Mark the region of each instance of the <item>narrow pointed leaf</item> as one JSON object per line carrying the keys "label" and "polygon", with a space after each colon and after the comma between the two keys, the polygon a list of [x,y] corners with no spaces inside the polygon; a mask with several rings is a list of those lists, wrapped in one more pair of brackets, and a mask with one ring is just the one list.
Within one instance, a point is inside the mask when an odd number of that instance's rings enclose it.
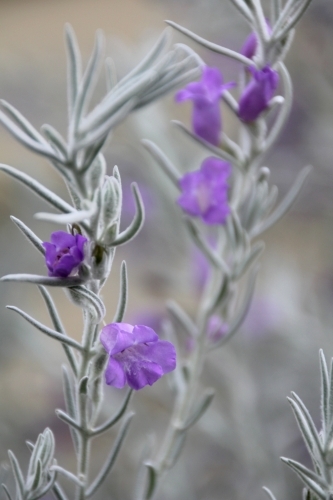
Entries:
{"label": "narrow pointed leaf", "polygon": [[[63,366],[63,383],[65,402],[67,412],[69,415],[75,422],[76,416],[76,397],[73,390],[71,378],[65,366]],[[70,425],[70,431],[74,448],[77,455],[79,446],[79,440],[77,432]]]}
{"label": "narrow pointed leaf", "polygon": [[214,389],[207,389],[199,402],[194,409],[192,413],[189,417],[184,423],[181,428],[182,430],[186,431],[192,427],[203,415],[206,411],[210,405],[214,397],[215,393]]}
{"label": "narrow pointed leaf", "polygon": [[295,400],[290,398],[287,398],[292,407],[294,413],[299,427],[305,442],[312,457],[316,460],[321,456],[322,452],[318,434],[313,422],[307,410],[304,411],[304,404],[300,405],[298,397],[296,402]]}
{"label": "narrow pointed leaf", "polygon": [[15,121],[18,126],[22,129],[24,133],[28,135],[31,139],[40,143],[41,144],[48,145],[44,138],[30,123],[16,108],[4,100],[0,100],[1,105],[6,111],[10,118]]}
{"label": "narrow pointed leaf", "polygon": [[[38,286],[39,290],[45,302],[50,316],[53,324],[56,331],[65,336],[68,336],[64,328],[57,310],[55,305],[50,294],[44,286]],[[66,355],[70,365],[74,373],[77,374],[77,364],[75,356],[71,348],[67,344],[62,344]]]}
{"label": "narrow pointed leaf", "polygon": [[0,164],[0,170],[6,173],[22,183],[30,189],[36,194],[60,211],[64,213],[70,213],[76,210],[73,207],[47,188],[34,179],[28,175],[14,168],[4,164]]}
{"label": "narrow pointed leaf", "polygon": [[312,166],[305,166],[298,175],[295,181],[290,190],[271,215],[267,218],[263,224],[256,228],[251,232],[251,238],[254,238],[261,234],[273,225],[286,213],[296,200],[297,197],[306,179],[312,170]]}
{"label": "narrow pointed leaf", "polygon": [[166,306],[172,320],[175,324],[176,329],[180,326],[189,335],[194,338],[198,336],[198,328],[192,320],[184,310],[174,301],[168,301]]}
{"label": "narrow pointed leaf", "polygon": [[130,413],[125,418],[117,437],[114,444],[110,454],[107,459],[99,473],[95,479],[86,492],[86,499],[92,496],[103,482],[111,470],[115,462],[122,445],[126,436],[128,432],[131,421],[135,413]]}
{"label": "narrow pointed leaf", "polygon": [[33,283],[38,285],[42,285],[54,287],[60,287],[64,288],[71,287],[76,287],[85,283],[88,279],[78,276],[69,276],[65,278],[50,277],[41,275],[23,274],[12,274],[3,276],[0,281],[9,282],[16,282]]}
{"label": "narrow pointed leaf", "polygon": [[8,454],[16,484],[17,488],[17,492],[19,493],[20,500],[23,500],[25,497],[25,490],[24,477],[17,459],[16,457],[11,450],[8,450]]}
{"label": "narrow pointed leaf", "polygon": [[69,337],[62,335],[39,322],[23,311],[18,308],[14,306],[7,306],[8,309],[18,313],[20,315],[27,321],[43,333],[52,338],[68,345],[74,347],[82,352],[83,348],[79,343],[73,339]]}
{"label": "narrow pointed leaf", "polygon": [[138,234],[142,227],[144,222],[145,212],[143,202],[138,188],[135,182],[131,184],[131,185],[136,207],[136,213],[130,225],[123,232],[119,234],[115,241],[112,244],[112,246],[118,246],[128,242],[134,238]]}
{"label": "narrow pointed leaf", "polygon": [[147,483],[147,488],[145,496],[145,500],[147,500],[151,499],[155,490],[157,483],[158,476],[158,472],[154,466],[152,464],[146,463],[147,470],[148,474]]}
{"label": "narrow pointed leaf", "polygon": [[321,383],[321,407],[322,423],[324,431],[328,428],[329,424],[329,376],[326,363],[325,357],[322,349],[320,349],[319,354],[320,363]]}
{"label": "narrow pointed leaf", "polygon": [[7,499],[8,500],[13,500],[7,487],[3,482],[1,485],[6,495]]}
{"label": "narrow pointed leaf", "polygon": [[16,225],[24,235],[33,245],[38,250],[44,255],[45,253],[45,249],[42,244],[43,243],[41,239],[27,226],[19,219],[13,216],[10,216],[11,219]]}
{"label": "narrow pointed leaf", "polygon": [[92,436],[96,436],[105,432],[118,422],[122,417],[126,411],[131,398],[133,393],[133,389],[130,389],[127,393],[118,411],[108,421],[96,428],[92,431]]}
{"label": "narrow pointed leaf", "polygon": [[179,180],[181,177],[180,173],[158,146],[150,140],[145,139],[141,141],[141,142],[145,148],[153,157],[157,162],[164,172],[175,185],[179,189]]}
{"label": "narrow pointed leaf", "polygon": [[326,494],[318,484],[306,475],[299,470],[292,466],[290,463],[286,462],[297,474],[302,480],[305,484],[307,486],[321,499],[323,500],[327,500],[327,496]]}
{"label": "narrow pointed leaf", "polygon": [[312,480],[325,490],[326,488],[327,490],[329,486],[325,480],[325,479],[319,476],[313,471],[309,469],[300,463],[288,458],[281,457],[281,460],[294,470],[296,473],[300,473]]}
{"label": "narrow pointed leaf", "polygon": [[81,57],[75,34],[73,29],[71,25],[67,23],[65,26],[65,32],[67,55],[67,61],[68,101],[69,116],[70,118],[76,101],[79,85],[81,78]]}

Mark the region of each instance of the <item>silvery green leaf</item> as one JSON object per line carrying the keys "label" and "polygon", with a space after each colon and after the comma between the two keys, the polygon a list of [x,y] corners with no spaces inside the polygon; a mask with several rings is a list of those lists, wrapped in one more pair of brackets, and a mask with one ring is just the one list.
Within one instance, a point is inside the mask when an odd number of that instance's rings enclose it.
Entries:
{"label": "silvery green leaf", "polygon": [[312,170],[312,166],[305,166],[298,175],[293,185],[287,194],[274,211],[260,226],[256,227],[250,232],[251,238],[255,238],[276,223],[289,209],[295,201],[305,181],[309,174]]}
{"label": "silvery green leaf", "polygon": [[107,421],[105,423],[94,429],[93,430],[91,434],[94,436],[96,436],[105,432],[117,423],[122,417],[126,411],[131,398],[133,393],[133,389],[129,389],[118,411]]}
{"label": "silvery green leaf", "polygon": [[28,444],[32,446],[32,453],[29,462],[29,466],[27,476],[28,477],[35,473],[34,472],[37,466],[37,463],[40,459],[42,451],[42,446],[45,439],[43,434],[39,434],[35,444],[31,443]]}
{"label": "silvery green leaf", "polygon": [[13,500],[13,498],[12,498],[10,493],[7,487],[4,483],[1,483],[1,485],[6,495],[7,499],[8,500]]}
{"label": "silvery green leaf", "polygon": [[69,276],[65,278],[50,277],[41,275],[23,274],[10,274],[2,277],[0,281],[33,283],[36,284],[54,287],[62,287],[64,288],[78,286],[84,284],[87,280],[87,278],[79,276]]}
{"label": "silvery green leaf", "polygon": [[56,477],[56,472],[52,472],[50,475],[50,479],[48,483],[44,486],[40,486],[36,491],[32,492],[32,493],[27,500],[37,500],[41,498],[46,495],[47,492],[53,487]]}
{"label": "silvery green leaf", "polygon": [[309,413],[303,403],[298,397],[295,393],[292,393],[293,399],[287,398],[292,407],[294,414],[303,437],[305,442],[312,457],[316,460],[322,457],[322,448],[317,430]]}
{"label": "silvery green leaf", "polygon": [[215,52],[233,59],[244,64],[248,67],[251,67],[255,65],[253,61],[239,53],[208,41],[185,28],[177,24],[172,21],[167,20],[166,23],[177,30],[190,38],[204,47]]}
{"label": "silvery green leaf", "polygon": [[[163,79],[157,79],[155,84],[153,88],[148,90],[140,99],[134,109],[139,109],[178,87],[182,86],[184,84],[189,81],[192,81],[200,76],[200,72],[198,68],[191,69],[187,71],[183,70],[184,63],[181,63],[181,68],[178,72],[179,76],[175,75],[173,78],[171,73],[168,78],[164,78],[165,82],[161,81]],[[195,62],[194,61],[191,57],[191,61]]]}
{"label": "silvery green leaf", "polygon": [[187,226],[194,241],[198,247],[204,254],[212,265],[222,271],[227,275],[229,275],[230,271],[227,265],[223,259],[218,255],[216,253],[209,245],[205,240],[200,230],[195,222],[191,219],[186,217],[185,220]]}
{"label": "silvery green leaf", "polygon": [[198,420],[202,417],[210,405],[214,397],[215,393],[214,389],[206,389],[203,395],[188,418],[186,420],[181,427],[181,431],[182,430],[186,431],[196,424]]}
{"label": "silvery green leaf", "polygon": [[5,109],[7,113],[10,117],[23,131],[26,134],[33,140],[45,145],[48,146],[48,145],[44,138],[30,123],[15,107],[11,105],[5,100],[0,100],[1,106]]}
{"label": "silvery green leaf", "polygon": [[320,367],[321,379],[321,408],[322,424],[325,436],[325,430],[327,430],[329,425],[330,418],[329,413],[329,376],[326,362],[324,354],[322,349],[320,349],[319,352]]}
{"label": "silvery green leaf", "polygon": [[76,101],[82,71],[81,64],[81,57],[75,34],[74,30],[70,24],[66,23],[65,28],[65,35],[67,54],[67,72],[68,90],[67,88],[68,96],[68,102],[69,116],[71,117],[75,101]]}
{"label": "silvery green leaf", "polygon": [[81,286],[77,286],[66,289],[74,303],[78,305],[83,308],[87,308],[93,313],[96,323],[99,323],[104,317],[106,312],[104,304],[100,298],[93,292],[85,287]]}
{"label": "silvery green leaf", "polygon": [[283,86],[283,90],[284,102],[270,131],[265,141],[264,148],[265,152],[273,145],[279,135],[287,120],[290,112],[293,101],[293,88],[291,79],[288,71],[284,64],[281,61],[278,66],[279,72],[282,78]]}
{"label": "silvery green leaf", "polygon": [[45,250],[42,244],[43,243],[32,230],[25,225],[22,221],[17,218],[13,216],[10,216],[11,219],[21,231],[33,245],[38,250],[44,255],[45,254]]}
{"label": "silvery green leaf", "polygon": [[11,120],[0,110],[0,121],[11,134],[21,143],[29,149],[50,159],[58,162],[58,157],[54,150],[50,147],[46,141],[42,144],[33,139],[19,128],[15,123]]}
{"label": "silvery green leaf", "polygon": [[240,279],[256,261],[264,250],[266,245],[262,242],[257,242],[253,247],[251,251],[245,259],[241,262],[239,266],[236,267],[236,270],[234,270],[233,277],[235,279]]}
{"label": "silvery green leaf", "polygon": [[94,204],[91,204],[91,207],[87,210],[80,210],[74,211],[70,213],[64,214],[55,214],[43,212],[36,213],[34,216],[36,219],[41,220],[52,222],[60,224],[71,224],[81,222],[87,219],[89,219],[95,214],[96,208]]}
{"label": "silvery green leaf", "polygon": [[143,202],[141,197],[140,192],[136,183],[132,183],[131,186],[134,199],[136,207],[136,212],[134,217],[130,225],[122,232],[117,236],[117,238],[113,241],[112,246],[118,246],[126,243],[130,241],[138,234],[142,227],[144,222],[145,212]]}
{"label": "silvery green leaf", "polygon": [[102,188],[103,210],[103,220],[106,227],[115,220],[119,219],[122,201],[121,190],[119,183],[114,176],[108,176],[105,180],[104,184]]}
{"label": "silvery green leaf", "polygon": [[[45,302],[50,316],[55,329],[57,331],[63,335],[68,336],[64,328],[57,310],[51,296],[44,286],[38,286],[39,289]],[[78,373],[77,372],[77,364],[75,356],[72,350],[68,345],[62,344],[66,355],[74,374]]]}
{"label": "silvery green leaf", "polygon": [[117,82],[117,75],[115,66],[114,62],[112,58],[108,57],[105,61],[105,69],[106,83],[107,91],[109,92],[116,86]]}
{"label": "silvery green leaf", "polygon": [[145,465],[147,469],[147,485],[146,489],[145,496],[144,495],[145,500],[149,500],[152,496],[155,490],[157,483],[158,473],[157,469],[153,466],[153,464],[146,462]]}
{"label": "silvery green leaf", "polygon": [[[77,413],[76,406],[76,397],[71,378],[65,366],[63,366],[63,383],[65,402],[67,412],[69,415],[75,422]],[[78,452],[79,443],[78,436],[77,432],[70,426],[70,431],[73,443],[76,453]]]}
{"label": "silvery green leaf", "polygon": [[294,5],[291,5],[287,12],[283,11],[274,28],[271,36],[272,36],[273,43],[284,38],[288,33],[297,23],[309,6],[312,0],[305,0],[302,2],[298,2],[296,8],[294,8]]}
{"label": "silvery green leaf", "polygon": [[315,472],[309,469],[300,463],[288,458],[281,457],[281,460],[285,463],[291,468],[298,474],[302,474],[302,478],[305,476],[311,480],[315,483],[317,483],[324,491],[328,489],[329,487],[326,480],[322,477],[318,476]]}
{"label": "silvery green leaf", "polygon": [[118,303],[116,312],[112,322],[122,322],[124,316],[126,311],[128,296],[128,281],[126,261],[122,261],[120,271],[120,289]]}
{"label": "silvery green leaf", "polygon": [[68,160],[67,155],[67,146],[65,141],[59,132],[52,127],[51,125],[45,124],[43,125],[42,125],[41,129],[44,133],[53,147],[54,147],[57,152],[59,156],[59,162],[61,159],[61,163],[66,164],[67,160]]}
{"label": "silvery green leaf", "polygon": [[8,450],[8,454],[13,473],[17,490],[17,494],[18,494],[20,500],[24,500],[25,498],[25,483],[22,471],[21,470],[20,466],[16,457],[11,450]]}
{"label": "silvery green leaf", "polygon": [[124,84],[148,69],[157,61],[159,57],[165,53],[170,46],[171,42],[172,32],[170,28],[163,29],[164,30],[154,46],[151,50],[140,63],[121,80],[118,85],[124,86]]}
{"label": "silvery green leaf", "polygon": [[41,450],[41,459],[44,469],[47,469],[50,465],[53,460],[55,449],[55,439],[52,431],[48,428],[46,428],[43,433],[44,441],[42,441]]}
{"label": "silvery green leaf", "polygon": [[71,338],[63,335],[53,330],[39,322],[23,311],[18,308],[14,306],[7,306],[7,309],[11,310],[18,313],[20,315],[27,321],[34,326],[43,333],[52,338],[75,348],[81,351],[84,349],[78,342]]}
{"label": "silvery green leaf", "polygon": [[57,500],[68,500],[66,495],[65,493],[57,482],[56,480],[52,486],[52,492]]}
{"label": "silvery green leaf", "polygon": [[[300,469],[299,466],[302,465],[288,459],[281,459],[295,471],[305,484],[307,486],[321,499],[323,500],[327,500],[327,495],[318,483],[318,482],[314,481],[311,477],[309,477],[308,473],[304,474]],[[304,469],[306,469],[305,466]]]}
{"label": "silvery green leaf", "polygon": [[99,126],[91,125],[89,129],[84,133],[84,138],[76,142],[75,147],[75,152],[82,148],[86,148],[96,144],[96,142],[104,142],[111,129],[120,123],[130,112],[134,108],[137,101],[136,97],[134,96],[130,99],[129,99],[114,112],[108,112],[109,117]]}
{"label": "silvery green leaf", "polygon": [[79,431],[83,430],[82,429],[81,425],[64,412],[60,409],[56,409],[55,412],[58,418],[64,422],[71,427]]}
{"label": "silvery green leaf", "polygon": [[77,485],[81,487],[82,487],[84,483],[76,476],[74,474],[60,466],[56,465],[55,465],[53,466],[52,466],[51,470],[61,474],[65,476],[65,477],[73,482]]}
{"label": "silvery green leaf", "polygon": [[42,465],[40,460],[38,460],[34,476],[30,479],[32,479],[31,487],[29,484],[29,490],[32,491],[36,490],[39,487],[42,480]]}
{"label": "silvery green leaf", "polygon": [[254,20],[252,12],[249,7],[248,4],[247,0],[231,0],[231,1],[238,11],[242,14],[253,28]]}
{"label": "silvery green leaf", "polygon": [[135,413],[129,413],[124,419],[124,420],[118,434],[111,451],[100,471],[95,479],[88,488],[86,492],[86,498],[91,497],[103,482],[111,470],[116,460],[122,445],[126,436],[128,432],[131,421]]}
{"label": "silvery green leaf", "polygon": [[104,43],[103,33],[97,30],[93,52],[79,85],[77,94],[73,108],[73,114],[70,126],[70,129],[74,135],[78,128],[80,120],[88,105],[88,103],[97,81],[101,64],[101,60]]}
{"label": "silvery green leaf", "polygon": [[258,268],[254,268],[251,272],[247,282],[243,298],[242,299],[241,305],[238,311],[235,315],[229,327],[228,333],[218,342],[214,345],[214,349],[221,346],[228,341],[237,332],[244,320],[248,312],[253,297]]}
{"label": "silvery green leaf", "polygon": [[176,126],[189,137],[206,148],[207,149],[212,152],[217,156],[233,164],[239,168],[243,168],[238,158],[224,150],[211,144],[195,134],[190,131],[185,125],[180,122],[176,120],[172,120],[172,124]]}
{"label": "silvery green leaf", "polygon": [[[105,143],[107,138],[107,134],[98,141],[96,141],[90,146],[84,148],[84,155],[82,163],[82,167],[80,167],[80,172],[83,173],[88,171],[89,179],[92,184],[98,186],[101,184],[101,181],[104,177],[105,173],[99,177],[95,173],[90,171],[95,169],[96,169],[96,163],[100,165],[102,171],[103,166],[100,164],[102,156],[105,162],[103,155],[101,154],[101,150]],[[90,188],[90,182],[89,185]]]}
{"label": "silvery green leaf", "polygon": [[167,469],[171,469],[178,459],[181,452],[184,446],[187,433],[183,431],[179,432],[177,438],[175,439],[173,448],[170,453],[168,459],[167,466],[166,464]]}
{"label": "silvery green leaf", "polygon": [[270,489],[264,486],[262,489],[263,489],[269,498],[271,500],[276,500],[275,496],[273,494]]}
{"label": "silvery green leaf", "polygon": [[168,311],[174,324],[176,330],[180,326],[186,333],[192,337],[196,338],[198,335],[198,330],[197,326],[183,309],[175,301],[169,300],[166,305]]}
{"label": "silvery green leaf", "polygon": [[0,170],[8,174],[18,180],[30,189],[36,194],[56,208],[60,211],[66,213],[70,213],[76,210],[73,207],[47,188],[34,179],[28,175],[14,168],[4,164],[0,164]]}
{"label": "silvery green leaf", "polygon": [[145,139],[141,141],[142,144],[153,157],[157,162],[164,172],[175,185],[179,189],[179,180],[181,177],[180,173],[158,146],[150,140]]}

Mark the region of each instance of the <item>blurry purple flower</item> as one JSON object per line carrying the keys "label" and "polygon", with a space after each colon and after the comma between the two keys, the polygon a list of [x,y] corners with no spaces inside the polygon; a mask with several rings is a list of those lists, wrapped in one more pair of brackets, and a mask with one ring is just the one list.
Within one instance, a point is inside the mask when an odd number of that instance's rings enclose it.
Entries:
{"label": "blurry purple flower", "polygon": [[183,89],[178,92],[175,97],[176,102],[182,102],[186,100],[193,100],[192,126],[194,131],[197,135],[213,145],[217,146],[220,141],[220,135],[222,128],[222,122],[219,101],[224,91],[235,84],[231,82],[223,85],[223,79],[221,73],[217,68],[213,68],[206,66],[203,70],[202,77],[200,82],[191,82]]}
{"label": "blurry purple flower", "polygon": [[208,326],[207,335],[209,340],[212,344],[216,343],[226,335],[228,330],[228,326],[227,324],[222,322],[220,318],[216,315],[214,315],[209,319]]}
{"label": "blurry purple flower", "polygon": [[261,113],[268,107],[270,102],[279,83],[279,74],[268,66],[267,66],[260,70],[249,68],[249,70],[252,74],[252,78],[248,85],[245,88],[241,96],[239,103],[239,109],[238,114],[241,120],[245,122],[250,122],[256,120]]}
{"label": "blurry purple flower", "polygon": [[56,231],[51,234],[51,243],[47,242],[43,242],[43,246],[45,249],[45,261],[48,268],[48,275],[55,277],[67,277],[74,271],[75,271],[84,259],[84,246],[87,241],[87,238],[79,234],[73,235],[63,231]]}
{"label": "blurry purple flower", "polygon": [[241,49],[241,54],[249,58],[250,59],[252,59],[256,52],[258,41],[256,33],[252,32],[246,39]]}
{"label": "blurry purple flower", "polygon": [[176,353],[173,344],[167,341],[160,340],[154,330],[144,325],[137,325],[133,326],[126,323],[112,323],[107,325],[102,329],[100,337],[101,342],[110,357],[105,374],[107,384],[119,388],[123,388],[126,383],[133,389],[138,390],[147,385],[151,385],[165,374],[175,369],[176,363]]}
{"label": "blurry purple flower", "polygon": [[[254,56],[256,52],[258,44],[258,38],[256,33],[254,32],[253,32],[248,35],[241,49],[241,54],[242,54],[250,59],[252,59]],[[266,23],[269,34],[272,30],[269,22],[266,19]]]}
{"label": "blurry purple flower", "polygon": [[180,180],[179,183],[182,193],[178,199],[178,203],[186,213],[195,216],[200,216],[206,224],[212,225],[215,224],[224,224],[227,216],[230,212],[228,201],[228,185],[227,180],[231,172],[231,168],[230,164],[214,157],[208,157],[203,162],[199,170],[185,174]]}

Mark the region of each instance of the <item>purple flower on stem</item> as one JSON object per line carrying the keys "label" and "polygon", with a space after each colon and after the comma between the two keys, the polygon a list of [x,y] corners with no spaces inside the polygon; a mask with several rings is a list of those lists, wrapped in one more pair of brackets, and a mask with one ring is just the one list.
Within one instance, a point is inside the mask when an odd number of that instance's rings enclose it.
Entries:
{"label": "purple flower on stem", "polygon": [[178,92],[175,96],[175,100],[179,103],[188,100],[193,100],[192,126],[197,136],[216,146],[220,143],[220,135],[222,128],[222,122],[219,101],[224,91],[234,85],[234,83],[223,84],[223,79],[220,71],[216,68],[206,66],[203,70],[202,77],[200,82],[191,82],[183,89]]}
{"label": "purple flower on stem", "polygon": [[51,234],[51,242],[43,242],[43,246],[45,249],[45,261],[48,268],[48,275],[55,277],[67,277],[74,271],[75,271],[84,259],[84,246],[87,241],[87,238],[79,234],[73,235],[63,231],[58,231]]}
{"label": "purple flower on stem", "polygon": [[205,223],[210,225],[217,224],[224,224],[230,211],[228,203],[228,185],[227,180],[231,172],[231,168],[230,164],[214,157],[209,157],[203,161],[200,170],[185,174],[180,180],[179,183],[182,193],[178,199],[178,203],[185,212],[193,216],[201,217]]}
{"label": "purple flower on stem", "polygon": [[260,70],[250,67],[249,70],[252,74],[252,79],[245,88],[241,96],[239,103],[239,109],[238,114],[241,120],[245,122],[250,122],[256,120],[263,111],[267,109],[277,87],[279,82],[279,74],[268,66],[266,66]]}
{"label": "purple flower on stem", "polygon": [[[241,54],[242,54],[250,59],[252,59],[256,53],[258,45],[258,38],[257,33],[253,32],[248,35],[241,49]],[[267,29],[269,34],[271,34],[272,30],[270,24],[268,20],[266,20]]]}
{"label": "purple flower on stem", "polygon": [[149,327],[142,325],[137,325],[133,326],[126,323],[112,323],[107,325],[102,329],[100,337],[101,342],[110,357],[105,373],[106,383],[117,388],[123,388],[126,383],[133,389],[138,390],[147,385],[152,385],[165,374],[174,370],[176,365],[176,353],[173,344],[167,341],[159,340],[158,335]]}

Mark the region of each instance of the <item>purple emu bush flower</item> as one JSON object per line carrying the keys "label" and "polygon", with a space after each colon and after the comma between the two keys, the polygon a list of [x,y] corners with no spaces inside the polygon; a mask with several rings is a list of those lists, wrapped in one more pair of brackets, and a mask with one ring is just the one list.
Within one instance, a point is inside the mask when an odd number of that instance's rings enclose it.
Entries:
{"label": "purple emu bush flower", "polygon": [[217,224],[224,224],[230,211],[228,203],[228,185],[227,180],[231,172],[231,168],[230,164],[215,157],[209,157],[203,161],[200,170],[185,174],[180,180],[179,184],[183,194],[178,198],[178,203],[185,212],[191,215],[201,217],[205,223],[210,225]]}
{"label": "purple emu bush flower", "polygon": [[101,342],[110,357],[105,373],[106,383],[117,388],[123,388],[126,383],[133,389],[138,390],[148,385],[152,385],[165,374],[175,369],[176,363],[176,354],[174,346],[169,341],[160,340],[154,330],[149,327],[142,325],[137,325],[133,326],[126,323],[112,323],[107,325],[102,329],[100,337]]}
{"label": "purple emu bush flower", "polygon": [[224,91],[234,85],[234,83],[223,84],[223,79],[221,73],[217,68],[213,68],[206,66],[203,70],[202,77],[200,82],[191,82],[183,89],[178,92],[175,97],[176,102],[182,102],[186,100],[193,100],[192,127],[197,136],[216,146],[220,143],[220,135],[222,128],[222,122],[219,101]]}
{"label": "purple emu bush flower", "polygon": [[79,234],[73,235],[63,231],[56,231],[51,234],[51,242],[44,242],[43,246],[45,249],[45,261],[48,268],[48,272],[49,276],[58,277],[68,277],[73,271],[77,269],[84,259],[84,246],[87,241],[87,238]]}
{"label": "purple emu bush flower", "polygon": [[[250,59],[252,59],[255,55],[257,50],[258,44],[258,37],[256,33],[255,32],[251,32],[246,39],[241,49],[241,54],[242,54]],[[272,30],[269,22],[266,19],[266,23],[269,34],[270,32],[271,34]]]}
{"label": "purple emu bush flower", "polygon": [[249,70],[252,74],[252,79],[245,88],[241,96],[239,103],[239,109],[238,114],[241,120],[245,122],[250,122],[256,120],[263,111],[267,109],[277,87],[279,82],[279,74],[268,66],[267,66],[260,70],[249,68]]}

